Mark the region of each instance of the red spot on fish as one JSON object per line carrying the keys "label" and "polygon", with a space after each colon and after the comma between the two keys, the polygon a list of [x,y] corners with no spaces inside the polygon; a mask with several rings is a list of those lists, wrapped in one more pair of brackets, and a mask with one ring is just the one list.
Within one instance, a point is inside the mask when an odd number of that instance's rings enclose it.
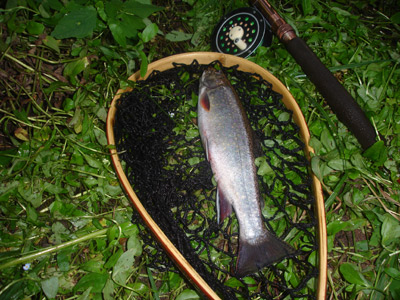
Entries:
{"label": "red spot on fish", "polygon": [[204,110],[209,111],[210,111],[210,103],[207,93],[203,93],[202,97],[201,95],[200,103]]}

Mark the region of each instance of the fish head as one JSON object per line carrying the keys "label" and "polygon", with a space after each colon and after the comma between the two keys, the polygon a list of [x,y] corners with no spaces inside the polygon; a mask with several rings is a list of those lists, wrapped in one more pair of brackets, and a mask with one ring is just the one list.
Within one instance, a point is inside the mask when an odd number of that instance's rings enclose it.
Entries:
{"label": "fish head", "polygon": [[204,88],[213,89],[218,87],[227,83],[228,81],[225,75],[221,70],[217,70],[212,67],[208,67],[203,73],[200,80],[200,91]]}
{"label": "fish head", "polygon": [[222,70],[217,70],[212,67],[208,67],[203,73],[200,80],[199,91],[199,109],[206,111],[210,111],[210,103],[209,92],[221,86],[230,85],[230,84]]}

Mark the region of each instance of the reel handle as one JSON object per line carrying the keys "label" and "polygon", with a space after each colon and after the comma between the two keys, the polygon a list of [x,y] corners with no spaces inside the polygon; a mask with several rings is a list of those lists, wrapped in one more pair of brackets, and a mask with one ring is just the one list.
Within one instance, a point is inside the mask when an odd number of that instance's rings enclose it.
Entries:
{"label": "reel handle", "polygon": [[272,7],[266,0],[251,0],[250,3],[256,6],[267,19],[271,26],[272,30],[284,44],[289,53],[293,56],[304,72],[319,91],[338,118],[354,135],[365,150],[376,142],[376,133],[374,128],[358,104],[345,88],[338,81],[302,39],[297,36],[293,28],[288,24],[284,20]]}

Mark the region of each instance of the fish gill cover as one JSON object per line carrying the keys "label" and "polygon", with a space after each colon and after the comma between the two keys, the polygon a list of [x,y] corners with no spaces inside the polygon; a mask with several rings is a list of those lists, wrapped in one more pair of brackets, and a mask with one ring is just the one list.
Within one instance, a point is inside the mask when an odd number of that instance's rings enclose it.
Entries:
{"label": "fish gill cover", "polygon": [[[125,173],[142,204],[171,241],[209,285],[224,299],[298,299],[302,298],[313,299],[313,287],[318,276],[317,255],[318,245],[316,236],[317,224],[314,214],[314,199],[309,171],[309,163],[304,155],[304,145],[300,138],[298,126],[292,121],[292,112],[285,107],[281,100],[281,95],[273,91],[270,84],[257,75],[240,71],[235,67],[226,68],[218,62],[210,64],[223,70],[238,93],[256,135],[255,139],[263,151],[256,160],[261,194],[265,202],[262,211],[267,228],[296,249],[295,253],[281,261],[243,278],[237,278],[234,274],[238,242],[238,224],[234,214],[218,225],[215,205],[216,191],[211,169],[202,147],[196,121],[199,78],[208,65],[201,65],[194,61],[190,65],[176,64],[171,69],[161,72],[155,71],[147,79],[136,82],[132,91],[123,94],[118,102],[114,128],[117,149],[121,160],[125,162]],[[163,272],[179,272],[167,255],[152,237],[149,230],[144,225],[141,234],[145,244],[144,249],[149,255],[148,266]],[[141,223],[140,217],[136,214],[132,222]]]}

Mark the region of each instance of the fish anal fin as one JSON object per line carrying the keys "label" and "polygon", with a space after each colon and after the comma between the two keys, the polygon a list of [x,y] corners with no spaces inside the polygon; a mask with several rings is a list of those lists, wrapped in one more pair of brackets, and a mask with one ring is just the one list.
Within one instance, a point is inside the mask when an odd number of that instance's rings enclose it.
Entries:
{"label": "fish anal fin", "polygon": [[232,206],[228,200],[227,202],[227,200],[223,193],[220,189],[217,189],[217,219],[219,224],[221,222],[232,213]]}
{"label": "fish anal fin", "polygon": [[283,241],[278,238],[267,230],[265,230],[264,237],[255,243],[254,244],[244,240],[240,239],[239,244],[238,258],[236,264],[236,276],[242,277],[256,272],[266,266],[279,261],[295,252],[293,248]]}

